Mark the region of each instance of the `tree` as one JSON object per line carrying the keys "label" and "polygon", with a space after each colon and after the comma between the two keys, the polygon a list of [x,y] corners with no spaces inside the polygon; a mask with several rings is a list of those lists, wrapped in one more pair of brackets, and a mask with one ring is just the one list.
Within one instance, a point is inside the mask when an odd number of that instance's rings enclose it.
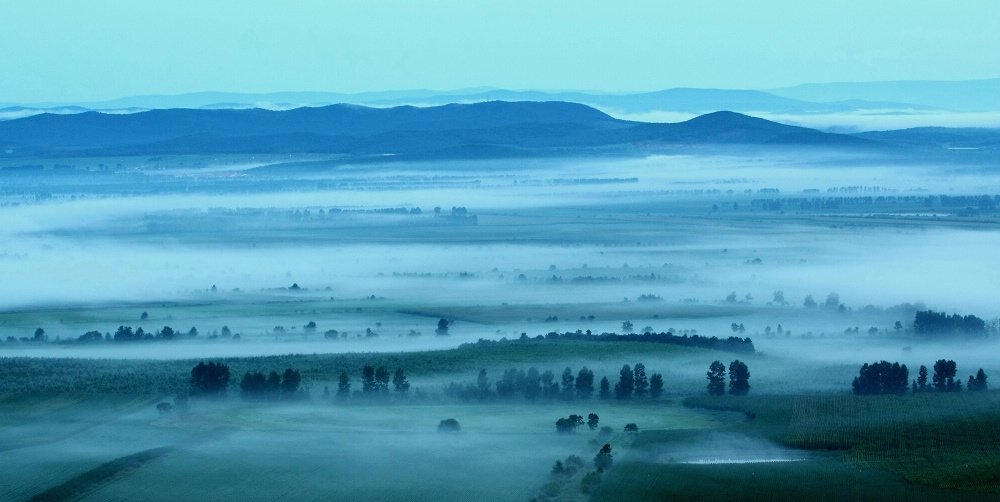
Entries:
{"label": "tree", "polygon": [[987,377],[983,369],[981,367],[977,373],[975,377],[970,375],[967,387],[967,390],[972,391],[986,391],[988,387],[987,382]]}
{"label": "tree", "polygon": [[405,394],[408,390],[410,386],[403,369],[399,367],[395,372],[392,379],[392,382],[396,393],[401,395]]}
{"label": "tree", "polygon": [[709,381],[708,384],[708,394],[714,396],[720,396],[725,394],[725,384],[726,368],[724,364],[717,360],[710,365],[707,375]]}
{"label": "tree", "polygon": [[618,399],[626,399],[630,398],[634,389],[634,376],[631,368],[626,363],[620,371],[620,377],[619,382],[615,384],[615,394]]}
{"label": "tree", "polygon": [[601,482],[601,477],[600,473],[596,471],[593,471],[586,474],[581,480],[581,492],[588,495],[592,493]]}
{"label": "tree", "polygon": [[594,373],[585,366],[584,366],[577,375],[575,382],[575,388],[578,398],[583,399],[589,399],[594,390]]}
{"label": "tree", "polygon": [[630,333],[634,330],[634,326],[632,322],[630,321],[624,321],[622,324],[622,329],[623,333]]}
{"label": "tree", "polygon": [[610,383],[607,377],[602,377],[602,379],[600,382],[599,398],[605,400],[610,398]]}
{"label": "tree", "polygon": [[654,373],[650,378],[649,385],[649,393],[651,398],[658,398],[663,392],[663,379],[662,375],[658,373]]}
{"label": "tree", "polygon": [[175,335],[174,331],[171,327],[167,326],[163,326],[163,327],[158,334],[158,337],[166,340],[170,340],[174,339]]}
{"label": "tree", "polygon": [[548,399],[555,399],[559,393],[559,384],[555,382],[555,376],[553,372],[547,369],[541,376],[541,385],[543,396]]}
{"label": "tree", "polygon": [[803,303],[804,307],[809,308],[816,308],[817,304],[815,300],[813,299],[812,295],[807,295]]}
{"label": "tree", "polygon": [[588,427],[592,430],[596,429],[599,423],[599,416],[594,413],[589,413],[587,423]]}
{"label": "tree", "polygon": [[34,332],[33,337],[33,341],[37,341],[41,342],[47,340],[47,336],[45,334],[45,330],[42,328],[37,328]]}
{"label": "tree", "polygon": [[595,456],[594,460],[594,464],[598,471],[602,472],[612,466],[613,462],[612,450],[610,444],[606,443]]}
{"label": "tree", "polygon": [[346,370],[343,370],[339,376],[338,385],[338,389],[336,393],[337,399],[342,401],[348,398],[350,394],[350,378]]}
{"label": "tree", "polygon": [[485,368],[480,370],[477,379],[477,393],[480,400],[483,401],[487,400],[491,397],[490,384],[486,369]]}
{"label": "tree", "polygon": [[173,409],[173,405],[167,402],[161,402],[156,405],[156,408],[161,415],[167,414]]}
{"label": "tree", "polygon": [[556,421],[556,428],[558,433],[571,433],[575,432],[576,428],[584,423],[583,417],[579,415],[573,414],[566,418],[561,418]]}
{"label": "tree", "polygon": [[218,364],[211,362],[207,364],[201,362],[191,370],[191,378],[190,382],[193,392],[202,395],[212,397],[221,397],[225,396],[227,387],[230,379],[230,371],[228,366],[220,363]]}
{"label": "tree", "polygon": [[535,367],[530,367],[525,376],[524,389],[525,397],[530,401],[535,401],[538,397],[541,391],[541,377],[538,371]]}
{"label": "tree", "polygon": [[836,293],[832,292],[828,294],[828,295],[824,303],[824,307],[834,309],[838,308],[840,305],[840,296]]}
{"label": "tree", "polygon": [[378,394],[385,395],[388,393],[388,388],[390,379],[390,375],[388,370],[383,366],[379,366],[375,373],[375,380],[376,390]]}
{"label": "tree", "polygon": [[750,374],[747,365],[738,360],[733,360],[729,366],[730,380],[729,389],[729,393],[736,396],[746,395],[750,389],[749,380]]}
{"label": "tree", "polygon": [[458,421],[453,418],[449,418],[440,421],[437,430],[441,433],[456,433],[460,431],[460,425]]}
{"label": "tree", "polygon": [[437,324],[437,328],[435,332],[440,335],[444,335],[448,334],[449,325],[451,324],[447,319],[441,318]]}
{"label": "tree", "polygon": [[299,372],[288,367],[283,374],[281,386],[281,393],[284,399],[293,399],[299,391],[301,380],[301,376]]}
{"label": "tree", "polygon": [[575,380],[571,368],[566,367],[561,376],[562,389],[561,394],[562,399],[569,401],[573,399],[574,393],[574,386]]}
{"label": "tree", "polygon": [[853,380],[852,387],[855,395],[904,394],[908,390],[909,374],[906,365],[901,365],[897,362],[891,364],[884,360],[870,365],[866,363],[860,368],[859,375]]}
{"label": "tree", "polygon": [[928,371],[927,366],[921,365],[918,371],[918,377],[916,381],[916,387],[918,391],[923,392],[928,390],[927,381],[928,375]]}
{"label": "tree", "polygon": [[369,365],[365,365],[362,370],[362,393],[369,395],[377,391],[377,385],[375,379],[375,368]]}
{"label": "tree", "polygon": [[935,390],[939,391],[951,391],[955,390],[955,385],[956,365],[955,361],[942,359],[935,362],[934,366],[933,383]]}
{"label": "tree", "polygon": [[280,396],[281,390],[281,376],[275,371],[271,371],[267,377],[264,392],[267,399],[275,400]]}
{"label": "tree", "polygon": [[552,475],[557,475],[557,476],[565,474],[566,470],[562,461],[557,460],[551,472]]}
{"label": "tree", "polygon": [[115,333],[113,338],[115,342],[123,342],[134,341],[138,339],[135,334],[133,330],[130,326],[119,326]]}
{"label": "tree", "polygon": [[635,423],[628,423],[624,428],[625,433],[626,432],[638,432],[639,429]]}
{"label": "tree", "polygon": [[649,384],[646,376],[644,364],[640,362],[635,365],[633,369],[634,376],[633,381],[633,392],[636,397],[645,397],[648,392]]}

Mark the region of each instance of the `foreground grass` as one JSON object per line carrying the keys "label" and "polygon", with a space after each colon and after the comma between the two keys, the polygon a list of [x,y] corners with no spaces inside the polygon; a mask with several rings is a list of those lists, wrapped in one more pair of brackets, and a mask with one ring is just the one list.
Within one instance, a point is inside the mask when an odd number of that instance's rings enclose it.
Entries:
{"label": "foreground grass", "polygon": [[953,500],[964,501],[995,500],[995,495],[950,491],[913,485],[883,471],[858,468],[833,459],[822,459],[795,462],[773,463],[698,465],[682,464],[664,464],[645,462],[620,462],[598,487],[591,500],[600,502],[623,501],[633,502],[667,500],[687,501],[746,500],[775,501],[780,500],[797,501],[808,500],[812,502],[854,500],[904,501],[909,502],[926,500],[930,501]]}
{"label": "foreground grass", "polygon": [[967,392],[942,394],[932,393],[898,396],[815,395],[783,396],[751,396],[740,398],[690,398],[684,402],[689,406],[744,412],[748,418],[736,428],[794,448],[815,451],[840,451],[849,467],[862,470],[885,470],[910,483],[943,489],[995,494],[1000,493],[1000,451],[997,446],[997,437],[1000,432],[1000,391],[978,393]]}

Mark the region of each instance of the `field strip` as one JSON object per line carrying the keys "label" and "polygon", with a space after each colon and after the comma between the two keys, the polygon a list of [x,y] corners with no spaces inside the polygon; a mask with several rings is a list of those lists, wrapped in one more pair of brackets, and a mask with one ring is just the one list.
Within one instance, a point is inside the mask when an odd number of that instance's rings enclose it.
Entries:
{"label": "field strip", "polygon": [[151,462],[181,450],[224,438],[238,429],[230,427],[218,427],[201,433],[172,446],[166,446],[149,449],[112,460],[32,497],[27,501],[32,502],[68,502],[82,499],[117,479],[121,478]]}
{"label": "field strip", "polygon": [[30,498],[29,502],[57,502],[78,500],[119,477],[126,475],[131,471],[135,470],[150,462],[175,451],[175,447],[167,446],[147,450],[110,461]]}
{"label": "field strip", "polygon": [[144,399],[137,401],[131,401],[127,406],[111,409],[88,420],[84,423],[66,432],[53,436],[41,438],[24,438],[20,441],[15,443],[0,444],[0,453],[7,451],[53,443],[65,440],[83,432],[98,426],[105,425],[109,418],[120,415],[124,412],[143,408],[160,401],[160,398],[154,399]]}

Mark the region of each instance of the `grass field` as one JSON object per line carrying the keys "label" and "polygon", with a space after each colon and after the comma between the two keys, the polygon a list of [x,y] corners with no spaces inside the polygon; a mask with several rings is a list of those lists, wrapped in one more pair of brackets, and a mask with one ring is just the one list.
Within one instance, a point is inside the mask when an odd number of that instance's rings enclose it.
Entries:
{"label": "grass field", "polygon": [[738,424],[735,428],[787,446],[804,450],[841,452],[846,465],[859,469],[889,471],[909,483],[943,489],[995,494],[1000,493],[1000,391],[980,393],[929,393],[899,396],[806,395],[794,396],[750,396],[743,398],[692,398],[685,401],[685,405],[737,411],[751,414],[754,418]]}

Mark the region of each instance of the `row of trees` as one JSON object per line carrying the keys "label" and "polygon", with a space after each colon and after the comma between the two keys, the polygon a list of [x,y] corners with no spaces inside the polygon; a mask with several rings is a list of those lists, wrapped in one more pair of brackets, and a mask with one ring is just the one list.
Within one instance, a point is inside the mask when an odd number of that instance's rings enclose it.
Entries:
{"label": "row of trees", "polygon": [[973,315],[961,316],[957,314],[948,315],[943,312],[935,312],[930,310],[916,312],[913,323],[914,333],[921,336],[951,336],[982,337],[988,334],[986,323],[983,319]]}
{"label": "row of trees", "polygon": [[[915,393],[932,391],[941,392],[960,392],[963,386],[960,378],[956,378],[957,366],[954,360],[940,359],[934,363],[932,380],[928,385],[928,368],[923,365],[919,368],[917,378],[910,381],[907,367],[896,362],[892,363],[885,361],[869,364],[865,363],[861,368],[858,376],[853,379],[852,387],[855,395],[903,394],[910,390]],[[981,367],[975,376],[970,375],[966,386],[969,391],[984,391],[988,389],[987,376]]]}
{"label": "row of trees", "polygon": [[[401,368],[395,370],[390,377],[390,371],[383,366],[375,367],[368,365],[363,367],[361,376],[362,388],[360,392],[355,391],[353,395],[359,395],[365,397],[388,397],[390,380],[396,395],[406,395],[410,387],[405,371]],[[345,369],[339,376],[336,398],[342,401],[352,396],[350,376]]]}
{"label": "row of trees", "polygon": [[246,372],[240,382],[241,398],[252,401],[263,401],[283,399],[287,400],[305,397],[305,389],[301,387],[301,376],[299,372],[288,367],[281,376],[276,371],[272,371],[266,376],[261,372]]}
{"label": "row of trees", "polygon": [[222,363],[208,362],[210,363],[199,362],[191,371],[191,377],[190,382],[192,395],[200,395],[208,397],[225,397],[230,379],[230,370],[228,366]]}
{"label": "row of trees", "polygon": [[[896,394],[906,393],[909,382],[909,373],[905,364],[901,365],[897,362],[890,363],[884,360],[870,365],[866,363],[861,367],[859,376],[855,377],[852,383],[853,392],[857,395]],[[924,366],[924,380],[926,380],[926,370]]]}
{"label": "row of trees", "polygon": [[[497,399],[503,400],[524,399],[532,402],[539,399],[572,401],[590,399],[595,391],[594,384],[595,376],[593,371],[584,366],[575,375],[571,368],[565,368],[557,381],[555,373],[550,370],[540,373],[537,368],[532,367],[527,370],[511,368],[506,370],[500,380],[494,383],[490,381],[487,370],[481,368],[475,384],[461,384],[452,382],[445,389],[446,394],[464,400],[473,400],[486,401]],[[614,396],[619,399],[658,397],[662,394],[664,384],[662,375],[655,373],[647,377],[645,367],[642,363],[637,363],[634,368],[626,364],[621,368],[619,381],[614,384]],[[602,377],[599,386],[598,395],[600,399],[611,399],[612,386],[608,377]]]}
{"label": "row of trees", "polygon": [[[750,387],[749,381],[750,373],[746,364],[738,360],[733,360],[729,366],[729,394],[739,396],[748,394]],[[718,396],[724,395],[726,391],[726,366],[720,361],[716,360],[711,364],[707,373],[708,383],[707,387],[709,395]]]}
{"label": "row of trees", "polygon": [[[582,415],[571,414],[568,418],[561,418],[556,421],[556,431],[562,433],[572,433],[580,426],[584,424],[584,420]],[[586,423],[591,430],[595,430],[599,424],[599,416],[594,413],[589,413],[587,419]]]}
{"label": "row of trees", "polygon": [[[696,334],[692,335],[685,334],[677,335],[672,331],[659,333],[645,332],[641,334],[620,334],[611,333],[593,334],[589,331],[567,332],[563,333],[551,332],[545,335],[544,339],[578,340],[582,341],[635,342],[660,343],[683,346],[705,348],[740,353],[754,353],[755,349],[751,339],[733,336],[724,338],[700,336]],[[521,337],[521,341],[530,340],[526,335]],[[622,327],[627,331],[629,327]]]}
{"label": "row of trees", "polygon": [[[648,397],[655,398],[659,397],[663,391],[663,382],[662,375],[657,373],[652,374],[647,381],[644,363],[639,362],[631,369],[626,363],[620,371],[620,377],[614,388],[615,396],[618,399],[629,399],[634,396],[640,398]],[[608,383],[605,377],[601,383],[601,397],[606,399]]]}
{"label": "row of trees", "polygon": [[[178,339],[184,337],[193,338],[198,336],[198,331],[196,327],[192,327],[185,333],[178,332],[169,326],[165,326],[154,333],[145,332],[142,327],[133,330],[132,326],[119,326],[112,338],[114,342],[124,342],[148,340],[169,340]],[[80,341],[90,341],[99,340],[100,333],[95,331],[86,333],[79,338]],[[223,333],[229,333],[228,327],[223,327]]]}

